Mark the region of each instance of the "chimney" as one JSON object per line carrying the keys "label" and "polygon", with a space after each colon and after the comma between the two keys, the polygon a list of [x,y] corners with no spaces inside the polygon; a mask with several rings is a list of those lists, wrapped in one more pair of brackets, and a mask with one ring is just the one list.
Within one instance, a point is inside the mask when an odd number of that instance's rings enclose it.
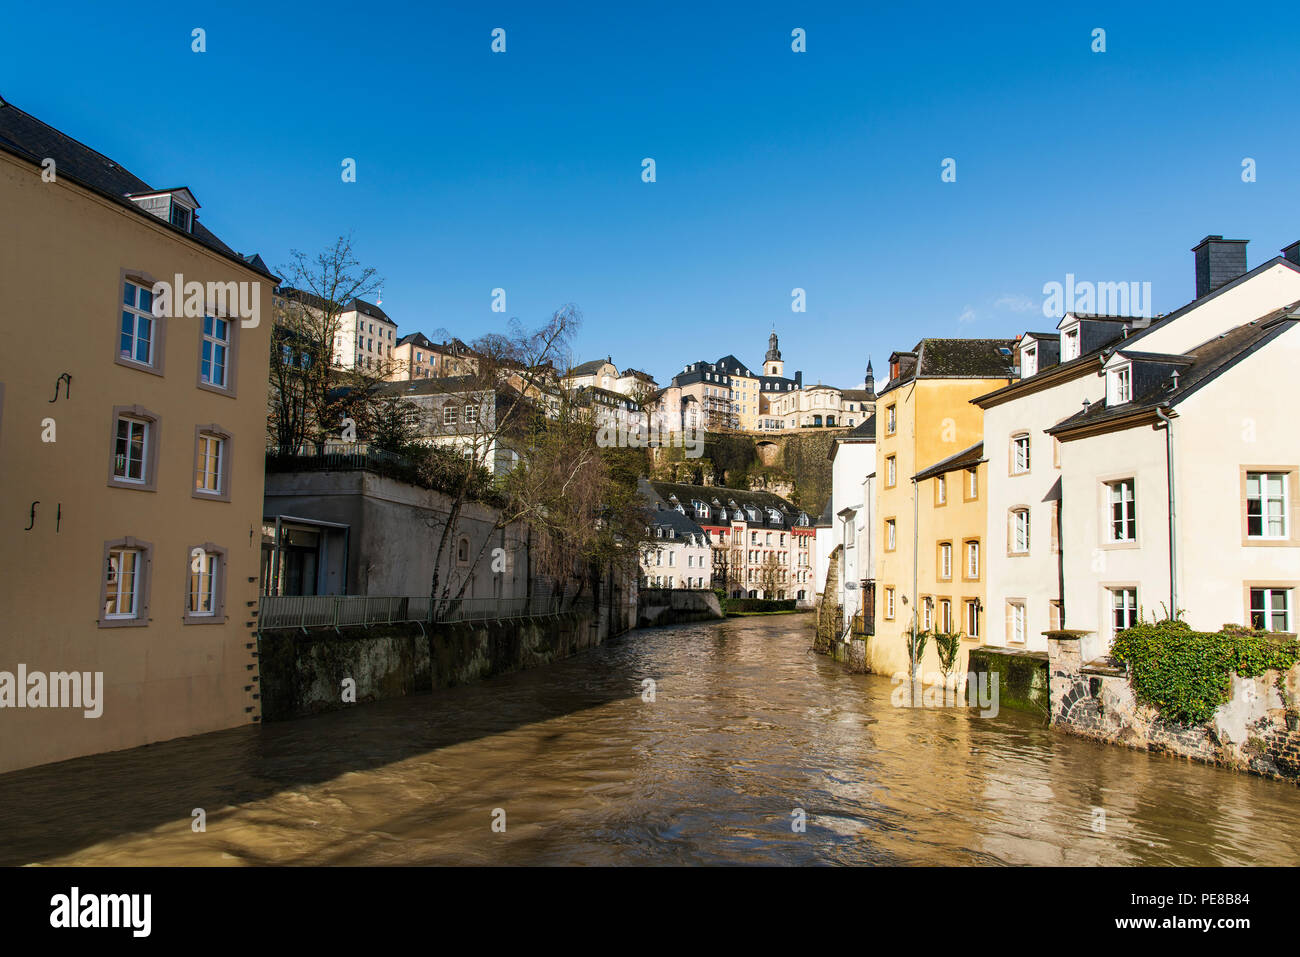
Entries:
{"label": "chimney", "polygon": [[1206,237],[1192,250],[1195,255],[1196,283],[1196,298],[1200,299],[1247,272],[1245,248],[1248,240],[1226,240],[1220,235],[1211,235]]}
{"label": "chimney", "polygon": [[1297,241],[1284,248],[1281,250],[1284,257],[1293,264],[1300,265],[1300,241]]}

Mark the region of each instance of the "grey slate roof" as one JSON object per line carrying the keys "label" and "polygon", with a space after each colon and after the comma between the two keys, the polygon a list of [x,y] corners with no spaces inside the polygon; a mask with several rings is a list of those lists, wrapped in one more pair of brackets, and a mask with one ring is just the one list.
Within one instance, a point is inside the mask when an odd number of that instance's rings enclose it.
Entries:
{"label": "grey slate roof", "polygon": [[[735,506],[751,506],[757,508],[760,516],[759,521],[744,520],[752,527],[787,530],[793,527],[802,511],[780,496],[767,492],[742,490],[716,486],[702,486],[654,481],[647,484],[665,503],[672,504],[669,497],[676,495],[678,501],[689,510],[691,499],[702,500],[714,510],[720,507],[727,510],[729,523],[731,512]],[[785,517],[781,523],[772,522],[767,513],[766,508],[775,508]]]}
{"label": "grey slate roof", "polygon": [[188,232],[148,212],[129,199],[129,195],[159,192],[114,161],[7,102],[0,100],[0,149],[38,166],[47,158],[54,159],[57,176],[76,183],[148,218],[151,223],[162,226],[248,268],[255,270],[278,283],[278,278],[266,268],[260,257],[242,255],[234,251],[203,225],[196,212],[193,219],[192,230]]}
{"label": "grey slate roof", "polygon": [[[1014,357],[1015,339],[980,339],[924,338],[909,352],[897,352],[891,358],[899,361],[899,376],[890,380],[880,396],[910,381],[929,378],[1012,378],[1015,368]],[[1008,350],[1006,355],[998,350]]]}
{"label": "grey slate roof", "polygon": [[[1126,353],[1134,363],[1134,395],[1130,401],[1110,407],[1103,398],[1046,430],[1047,434],[1062,435],[1083,428],[1153,412],[1157,407],[1174,406],[1212,381],[1220,374],[1300,323],[1300,300],[1228,331],[1179,356],[1148,353]],[[1142,378],[1136,374],[1138,365],[1145,362],[1174,366],[1180,370],[1176,388],[1170,388],[1171,380],[1166,376]]]}
{"label": "grey slate roof", "polygon": [[942,460],[916,474],[913,478],[919,482],[949,472],[970,468],[984,461],[983,452],[983,441]]}

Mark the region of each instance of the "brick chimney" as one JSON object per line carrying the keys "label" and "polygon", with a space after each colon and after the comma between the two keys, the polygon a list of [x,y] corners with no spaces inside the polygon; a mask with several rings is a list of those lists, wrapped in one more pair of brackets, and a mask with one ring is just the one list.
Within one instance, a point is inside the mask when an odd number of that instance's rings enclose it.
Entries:
{"label": "brick chimney", "polygon": [[1300,241],[1296,241],[1281,250],[1283,257],[1295,265],[1300,265]]}
{"label": "brick chimney", "polygon": [[1196,299],[1205,296],[1247,272],[1246,247],[1248,240],[1226,240],[1220,235],[1211,235],[1206,237],[1192,250],[1195,255],[1196,283]]}

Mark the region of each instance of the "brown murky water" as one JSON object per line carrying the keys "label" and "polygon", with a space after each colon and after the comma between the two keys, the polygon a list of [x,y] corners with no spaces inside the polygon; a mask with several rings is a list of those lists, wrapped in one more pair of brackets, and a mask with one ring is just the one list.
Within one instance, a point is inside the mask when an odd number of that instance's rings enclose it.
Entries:
{"label": "brown murky water", "polygon": [[[557,665],[484,683],[303,720],[225,732],[0,776],[0,863],[159,864],[810,864],[1295,864],[1300,858],[1300,792],[1294,787],[1167,758],[1092,744],[1052,732],[1033,716],[1009,712],[984,720],[967,711],[894,709],[885,677],[847,675],[838,664],[811,654],[808,616],[777,616],[642,631]],[[206,810],[206,833],[190,828],[194,808]],[[807,812],[806,833],[791,830],[795,807]],[[506,833],[491,830],[495,808],[506,811]],[[645,677],[657,682],[653,704],[640,697]],[[1104,832],[1094,831],[1095,808],[1105,809]]]}

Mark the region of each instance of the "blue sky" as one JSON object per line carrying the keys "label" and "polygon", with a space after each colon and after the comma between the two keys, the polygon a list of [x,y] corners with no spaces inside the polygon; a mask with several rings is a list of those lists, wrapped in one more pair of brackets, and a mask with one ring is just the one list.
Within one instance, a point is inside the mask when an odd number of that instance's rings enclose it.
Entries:
{"label": "blue sky", "polygon": [[[574,360],[604,356],[652,372],[663,384],[686,363],[729,353],[758,365],[775,324],[789,372],[846,387],[859,383],[869,353],[882,380],[886,356],[926,335],[998,337],[1045,326],[1042,285],[1052,280],[1151,281],[1156,312],[1179,307],[1193,294],[1192,246],[1209,232],[1247,240],[1251,267],[1300,237],[1300,124],[1295,123],[1300,7],[1273,3],[1224,19],[1222,4],[1004,5],[824,5],[744,3],[702,11],[696,3],[550,8],[556,4],[483,4],[457,10],[327,2],[309,5],[142,3],[126,15],[101,3],[11,6],[0,39],[0,96],[115,159],[155,186],[189,185],[201,202],[203,222],[234,247],[282,265],[293,248],[314,252],[350,230],[361,259],[384,275],[383,303],[403,332],[449,330],[468,340],[505,324],[490,308],[492,288],[506,289],[508,313],[531,325],[572,301],[585,315]],[[807,313],[790,311],[792,288],[806,289]],[[192,28],[206,29],[207,53],[191,52]],[[941,161],[957,160],[957,182],[940,182]],[[341,182],[343,158],[357,160],[357,183]],[[491,30],[506,29],[506,53],[491,53]],[[806,30],[807,53],[791,52],[791,30]],[[655,158],[657,182],[641,182],[642,158]],[[1242,183],[1243,158],[1257,161],[1257,182]],[[1106,53],[1092,53],[1092,30],[1106,29]]]}

